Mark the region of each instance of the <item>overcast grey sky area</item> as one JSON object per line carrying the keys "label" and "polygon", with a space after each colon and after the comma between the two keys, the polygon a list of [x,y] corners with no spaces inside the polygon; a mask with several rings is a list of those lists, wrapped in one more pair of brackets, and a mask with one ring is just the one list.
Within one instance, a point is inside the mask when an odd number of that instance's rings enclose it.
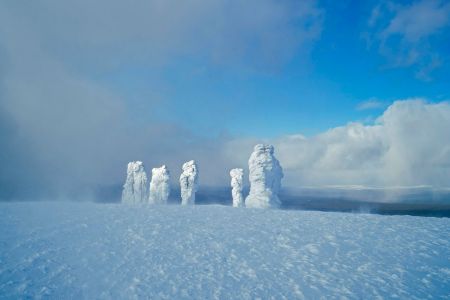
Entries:
{"label": "overcast grey sky area", "polygon": [[290,1],[255,0],[242,2],[221,0],[208,1],[106,0],[91,1],[8,0],[0,2],[0,200],[69,199],[95,200],[101,190],[113,194],[124,183],[128,161],[143,161],[147,171],[165,164],[172,174],[171,185],[176,188],[183,163],[192,159],[198,163],[200,187],[229,187],[231,168],[243,168],[245,179],[248,175],[248,159],[256,143],[274,144],[275,154],[284,170],[283,187],[293,190],[306,187],[355,186],[374,188],[426,187],[433,191],[450,189],[450,59],[450,2],[434,0],[403,1],[396,4],[384,1]]}

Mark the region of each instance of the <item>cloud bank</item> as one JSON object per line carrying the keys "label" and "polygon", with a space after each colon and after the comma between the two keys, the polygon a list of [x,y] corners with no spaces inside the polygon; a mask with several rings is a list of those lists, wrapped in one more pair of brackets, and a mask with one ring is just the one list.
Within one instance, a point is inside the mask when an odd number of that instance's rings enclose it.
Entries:
{"label": "cloud bank", "polygon": [[285,136],[274,141],[280,161],[286,173],[285,184],[292,186],[312,185],[316,186],[329,185],[404,186],[427,185],[438,187],[450,187],[450,106],[449,102],[429,103],[422,99],[410,99],[403,101],[397,101],[387,108],[381,116],[371,125],[353,122],[341,127],[333,128],[319,135],[308,138],[298,135]]}

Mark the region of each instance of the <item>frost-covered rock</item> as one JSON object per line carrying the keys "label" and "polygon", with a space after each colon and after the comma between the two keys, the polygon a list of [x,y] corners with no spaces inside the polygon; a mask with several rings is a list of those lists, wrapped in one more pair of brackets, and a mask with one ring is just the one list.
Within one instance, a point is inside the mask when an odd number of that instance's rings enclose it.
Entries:
{"label": "frost-covered rock", "polygon": [[259,144],[254,147],[254,150],[249,159],[249,170],[250,192],[245,201],[246,207],[255,208],[275,208],[279,207],[281,203],[278,197],[278,193],[281,187],[281,180],[283,177],[283,172],[279,162],[274,155],[274,149],[272,145],[267,145]]}
{"label": "frost-covered rock", "polygon": [[152,168],[152,176],[150,184],[149,195],[149,204],[166,204],[170,193],[170,186],[169,182],[170,178],[170,173],[164,164],[159,168]]}
{"label": "frost-covered rock", "polygon": [[239,168],[235,168],[230,171],[231,180],[232,194],[233,203],[233,207],[243,207],[244,205],[244,201],[242,192],[243,188],[243,169]]}
{"label": "frost-covered rock", "polygon": [[182,200],[181,205],[195,205],[195,194],[197,190],[198,186],[198,170],[194,160],[192,160],[183,164],[182,168],[183,172],[180,176],[180,180],[181,196]]}
{"label": "frost-covered rock", "polygon": [[127,176],[126,181],[123,187],[122,198],[122,203],[136,204],[141,203],[146,203],[148,198],[147,187],[147,175],[146,175],[143,163],[140,161],[137,161],[128,163],[127,170]]}

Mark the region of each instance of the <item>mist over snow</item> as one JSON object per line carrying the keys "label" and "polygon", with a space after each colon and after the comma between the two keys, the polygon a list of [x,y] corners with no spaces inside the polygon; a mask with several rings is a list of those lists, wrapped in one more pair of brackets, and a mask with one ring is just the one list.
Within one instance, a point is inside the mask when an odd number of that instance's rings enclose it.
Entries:
{"label": "mist over snow", "polygon": [[[0,1],[0,143],[2,147],[0,178],[0,199],[95,199],[97,190],[122,184],[123,165],[132,160],[140,159],[148,166],[167,165],[170,170],[178,170],[180,164],[194,157],[205,169],[205,184],[225,185],[228,180],[228,158],[218,155],[226,141],[224,137],[206,137],[188,128],[196,113],[200,104],[184,105],[186,98],[178,100],[174,92],[187,90],[170,85],[175,81],[165,76],[167,70],[191,61],[200,60],[203,65],[268,72],[278,69],[290,60],[298,50],[307,51],[320,32],[322,11],[315,1],[277,3],[267,0],[242,3],[217,0],[207,2],[189,1],[182,3],[175,1],[137,0],[131,5],[115,0],[64,2],[44,0],[34,2]],[[192,77],[192,70],[179,70],[176,74]],[[214,113],[219,114],[222,109],[214,109]],[[217,168],[208,163],[214,160]]]}
{"label": "mist over snow", "polygon": [[[309,137],[300,134],[282,136],[270,139],[222,137],[217,139],[210,138],[197,140],[198,144],[206,147],[187,147],[187,152],[178,156],[177,151],[163,154],[149,144],[142,141],[134,146],[132,151],[119,150],[131,158],[140,157],[151,158],[150,163],[154,163],[152,156],[161,157],[157,160],[164,163],[166,158],[170,169],[179,170],[183,158],[194,157],[203,170],[202,186],[226,186],[229,179],[227,172],[232,166],[246,166],[249,154],[256,143],[261,142],[273,144],[284,170],[283,185],[287,188],[332,186],[399,187],[428,186],[439,189],[450,187],[450,104],[446,102],[431,103],[424,99],[408,99],[394,102],[371,124],[352,122]],[[123,179],[123,166],[103,169],[101,160],[98,165],[87,177],[71,185],[63,180],[71,178],[71,173],[63,173],[54,183],[38,181],[50,190],[57,187],[58,195],[70,195],[75,190],[90,193],[90,188],[100,185],[108,186],[120,183]],[[2,191],[5,195],[9,188],[22,185],[13,181],[15,177],[4,174],[2,178],[7,187]],[[164,131],[169,134],[168,140],[161,135],[162,142],[166,144],[167,149],[172,149],[170,136],[176,132],[171,130]],[[179,183],[171,177],[170,185],[175,188]],[[111,157],[111,164],[116,165],[119,161]],[[32,172],[45,172],[37,166]],[[244,176],[243,185],[249,185],[248,179]],[[78,172],[68,164],[69,171]],[[72,153],[74,158],[80,157],[77,153]],[[190,178],[187,174],[183,180]],[[148,154],[140,154],[145,150]],[[11,145],[4,150],[11,149]]]}

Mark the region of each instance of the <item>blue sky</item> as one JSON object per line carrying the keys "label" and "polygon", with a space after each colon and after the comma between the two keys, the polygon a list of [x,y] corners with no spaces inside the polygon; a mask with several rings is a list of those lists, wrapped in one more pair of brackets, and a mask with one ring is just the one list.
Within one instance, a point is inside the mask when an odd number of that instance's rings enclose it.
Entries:
{"label": "blue sky", "polygon": [[[449,98],[448,81],[450,77],[449,56],[449,19],[447,11],[447,22],[421,39],[420,43],[426,43],[430,45],[423,57],[405,65],[398,65],[392,61],[416,47],[415,42],[401,46],[395,40],[402,39],[401,33],[391,36],[394,41],[389,44],[393,53],[387,56],[379,49],[379,35],[401,10],[410,8],[421,2],[403,2],[395,13],[388,10],[377,22],[381,25],[371,27],[368,23],[376,7],[389,6],[388,2],[334,1],[321,1],[316,7],[321,10],[320,29],[306,50],[300,47],[282,63],[275,66],[249,66],[242,62],[224,65],[195,55],[175,57],[173,61],[155,69],[139,65],[125,65],[111,72],[100,74],[99,78],[120,91],[127,97],[132,96],[137,103],[136,108],[143,119],[151,116],[146,113],[156,107],[145,107],[146,98],[156,95],[165,103],[156,109],[158,118],[179,123],[201,135],[216,135],[222,133],[247,136],[270,137],[285,134],[301,133],[308,136],[351,121],[369,121],[378,115],[394,100],[416,97],[425,97],[435,101],[445,100]],[[425,72],[427,78],[420,78],[417,73],[429,64],[427,56],[437,56],[441,62],[437,68]],[[380,104],[367,109],[358,109],[359,105],[367,101]],[[438,1],[421,1],[434,3],[431,9],[439,9],[446,4]]]}
{"label": "blue sky", "polygon": [[[250,0],[178,1],[136,0],[131,4],[120,0],[39,1],[9,0],[0,2],[0,143],[4,145],[0,158],[0,197],[19,197],[24,191],[63,195],[102,186],[121,185],[125,164],[132,160],[142,160],[148,168],[165,164],[176,174],[184,160],[197,159],[205,184],[227,186],[229,167],[244,167],[255,142],[273,143],[287,174],[284,182],[294,185],[366,184],[371,185],[445,185],[450,172],[450,145],[438,143],[450,140],[447,132],[450,67],[450,3],[437,0],[395,1],[298,1]],[[411,128],[422,134],[411,141]],[[424,176],[413,176],[419,168]]]}

